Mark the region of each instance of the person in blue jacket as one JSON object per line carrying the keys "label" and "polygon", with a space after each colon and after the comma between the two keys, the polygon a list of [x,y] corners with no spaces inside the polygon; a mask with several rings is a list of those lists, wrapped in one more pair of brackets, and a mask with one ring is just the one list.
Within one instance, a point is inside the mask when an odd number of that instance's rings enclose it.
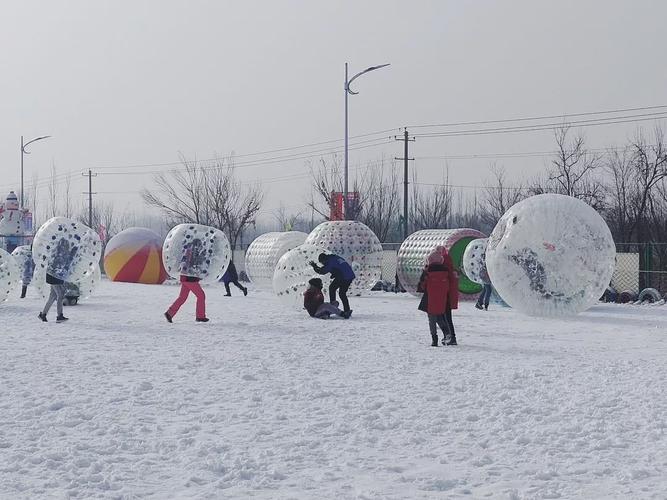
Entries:
{"label": "person in blue jacket", "polygon": [[329,287],[330,302],[336,302],[336,292],[337,290],[343,307],[343,312],[341,316],[347,319],[351,316],[352,311],[350,308],[347,296],[347,292],[352,282],[356,277],[349,263],[342,257],[332,254],[328,254],[321,253],[318,257],[321,267],[311,260],[310,264],[319,275],[331,274],[332,281]]}

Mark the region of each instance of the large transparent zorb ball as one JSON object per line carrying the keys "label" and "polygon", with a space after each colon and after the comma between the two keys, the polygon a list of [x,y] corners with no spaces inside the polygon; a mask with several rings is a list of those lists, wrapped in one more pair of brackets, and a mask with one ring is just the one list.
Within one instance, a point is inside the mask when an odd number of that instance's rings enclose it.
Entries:
{"label": "large transparent zorb ball", "polygon": [[464,253],[468,245],[475,240],[486,236],[482,233],[474,229],[466,228],[458,229],[435,229],[421,230],[411,234],[402,244],[397,255],[397,273],[401,284],[406,291],[416,295],[417,286],[422,273],[425,268],[428,255],[440,245],[446,248],[456,270],[459,274],[459,291],[462,298],[478,294],[481,290],[481,286],[470,280],[461,272],[463,265],[462,261]]}
{"label": "large transparent zorb ball", "polygon": [[357,221],[328,221],[317,226],[308,236],[305,243],[325,249],[327,253],[335,254],[345,259],[351,266],[356,276],[350,288],[352,293],[358,293],[371,289],[381,279],[383,249],[379,240],[372,230],[362,223]]}
{"label": "large transparent zorb ball", "polygon": [[83,224],[64,217],[54,217],[43,224],[37,232],[33,240],[33,257],[36,272],[40,269],[60,280],[68,282],[74,282],[83,278],[94,271],[94,267],[99,265],[101,254],[101,242],[97,233]]}
{"label": "large transparent zorb ball", "polygon": [[13,256],[2,248],[0,248],[0,302],[3,302],[13,295],[18,287],[20,281],[19,268]]}
{"label": "large transparent zorb ball", "polygon": [[560,316],[576,314],[596,303],[609,284],[615,267],[615,247],[610,230],[600,215],[583,201],[567,196],[555,194],[542,194],[524,200],[514,205],[503,215],[490,236],[486,253],[487,268],[494,285],[501,297],[512,307],[527,314],[539,316]]}
{"label": "large transparent zorb ball", "polygon": [[[28,283],[23,283],[24,279],[25,271],[27,266],[32,265],[32,253],[29,245],[22,245],[17,247],[13,250],[11,254],[14,258],[18,266],[20,275],[20,281],[24,284]],[[31,277],[29,274],[26,278]]]}
{"label": "large transparent zorb ball", "polygon": [[251,243],[247,250],[245,257],[245,264],[246,272],[251,282],[261,287],[268,288],[272,287],[275,268],[280,258],[290,250],[304,243],[308,235],[305,233],[297,231],[289,231],[287,232],[270,232],[259,236]]}
{"label": "large transparent zorb ball", "polygon": [[464,252],[462,261],[463,265],[463,270],[467,278],[474,282],[482,285],[491,283],[488,274],[486,263],[486,249],[489,238],[482,238],[474,240],[469,243]]}
{"label": "large transparent zorb ball", "polygon": [[101,281],[101,270],[99,265],[96,265],[94,271],[74,283],[78,286],[80,295],[80,299],[87,300],[95,292],[99,285]]}
{"label": "large transparent zorb ball", "polygon": [[218,229],[208,226],[197,224],[179,224],[171,229],[167,235],[163,244],[162,257],[165,269],[172,278],[179,279],[181,275],[200,279],[202,283],[212,283],[220,280],[229,264],[231,257],[231,249],[228,239],[224,233]]}
{"label": "large transparent zorb ball", "polygon": [[308,282],[311,278],[318,277],[323,281],[323,292],[326,296],[330,280],[328,275],[318,275],[309,263],[314,261],[319,267],[318,256],[322,253],[329,254],[325,249],[309,244],[303,244],[285,253],[279,260],[275,268],[273,279],[273,291],[283,303],[296,309],[303,309],[303,294],[309,286]]}

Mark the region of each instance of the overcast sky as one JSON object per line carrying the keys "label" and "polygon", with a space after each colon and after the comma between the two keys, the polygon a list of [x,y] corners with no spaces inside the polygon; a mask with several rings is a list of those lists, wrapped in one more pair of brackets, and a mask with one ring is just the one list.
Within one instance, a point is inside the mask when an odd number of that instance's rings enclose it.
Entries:
{"label": "overcast sky", "polygon": [[[0,191],[19,190],[20,139],[52,134],[53,138],[31,145],[25,164],[27,184],[36,171],[44,184],[54,162],[60,174],[72,171],[75,197],[87,188],[80,173],[90,168],[99,173],[138,172],[142,175],[99,175],[93,182],[98,199],[144,211],[137,191],[151,184],[151,171],[171,166],[139,168],[135,165],[176,162],[179,152],[190,157],[209,158],[234,152],[239,155],[343,138],[344,62],[350,62],[352,74],[370,65],[391,63],[390,67],[364,76],[355,83],[360,95],[350,96],[350,136],[392,129],[369,138],[379,138],[368,148],[351,151],[350,166],[403,154],[401,144],[380,141],[408,125],[411,132],[441,132],[452,128],[415,128],[419,125],[587,112],[667,104],[666,30],[667,2],[660,0],[458,1],[205,1],[201,0],[2,1],[0,17]],[[418,138],[410,147],[421,182],[435,182],[441,178],[445,160],[429,157],[543,151],[554,148],[551,131],[457,137]],[[309,182],[304,158],[238,169],[244,180],[263,179],[267,195],[264,217],[281,204],[297,211],[307,197]],[[624,143],[639,125],[652,127],[651,121],[585,128],[589,147],[598,148]],[[489,158],[449,160],[450,183],[481,186],[488,175]],[[544,157],[498,159],[516,180],[544,167]],[[321,146],[245,158],[253,160],[316,150]]]}

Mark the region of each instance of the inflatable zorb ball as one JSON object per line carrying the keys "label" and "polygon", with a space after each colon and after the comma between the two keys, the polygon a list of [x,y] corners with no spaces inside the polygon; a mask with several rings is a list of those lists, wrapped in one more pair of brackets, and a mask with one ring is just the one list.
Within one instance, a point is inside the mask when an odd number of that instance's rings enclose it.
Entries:
{"label": "inflatable zorb ball", "polygon": [[537,316],[560,316],[576,314],[596,303],[609,285],[615,266],[615,247],[610,230],[600,215],[583,201],[567,196],[555,194],[542,194],[524,200],[514,205],[503,215],[490,236],[486,253],[487,268],[499,295],[512,307],[524,313]]}
{"label": "inflatable zorb ball", "polygon": [[138,227],[134,227],[122,231],[110,239],[105,248],[104,263],[105,272],[111,281],[147,284],[162,284],[167,278],[167,274],[162,261],[162,240],[159,235],[149,229]]}
{"label": "inflatable zorb ball", "polygon": [[269,288],[272,287],[274,272],[279,259],[290,250],[304,243],[308,235],[305,233],[297,231],[289,231],[287,232],[270,232],[259,236],[251,243],[247,250],[245,257],[245,266],[246,272],[251,282],[261,287]]}
{"label": "inflatable zorb ball", "polygon": [[3,249],[0,248],[0,302],[3,302],[9,298],[19,286],[20,278],[18,265],[12,255]]}
{"label": "inflatable zorb ball", "polygon": [[[460,229],[443,229],[421,230],[411,234],[402,244],[397,255],[397,273],[401,284],[405,290],[413,294],[417,294],[416,290],[422,273],[426,265],[428,255],[440,245],[446,248],[457,271],[462,271],[463,267],[463,255],[468,245],[474,240],[486,237],[479,231],[467,228]],[[463,298],[479,293],[482,289],[480,285],[472,281],[464,274],[459,272],[459,291]]]}
{"label": "inflatable zorb ball", "polygon": [[40,269],[58,279],[68,282],[76,282],[94,271],[95,266],[99,265],[101,253],[101,242],[99,236],[92,230],[79,222],[63,217],[54,217],[43,224],[37,232],[33,240],[33,259],[35,263],[35,270]]}
{"label": "inflatable zorb ball", "polygon": [[489,279],[486,263],[486,249],[489,238],[482,238],[471,241],[465,249],[462,260],[464,272],[467,278],[474,282],[482,285],[491,283]]}
{"label": "inflatable zorb ball", "polygon": [[274,271],[273,282],[273,291],[283,303],[296,309],[303,309],[303,294],[309,286],[308,282],[311,278],[318,277],[322,279],[325,293],[328,287],[329,279],[328,275],[318,275],[309,263],[314,262],[319,265],[318,256],[322,253],[329,253],[325,249],[309,244],[303,244],[285,253],[279,260]]}
{"label": "inflatable zorb ball", "polygon": [[350,288],[352,294],[372,289],[381,277],[383,249],[379,240],[372,230],[362,223],[355,221],[329,221],[318,225],[308,236],[305,243],[325,249],[327,253],[338,255],[346,260],[352,268],[356,276]]}
{"label": "inflatable zorb ball", "polygon": [[95,291],[99,285],[102,277],[100,267],[98,264],[93,272],[87,275],[74,283],[79,289],[80,299],[85,300],[89,298]]}
{"label": "inflatable zorb ball", "polygon": [[162,250],[162,258],[164,266],[168,274],[175,279],[179,279],[181,275],[200,279],[202,283],[212,283],[220,280],[229,264],[231,257],[231,249],[228,239],[224,233],[218,229],[208,226],[197,224],[179,224],[170,230],[165,239]]}
{"label": "inflatable zorb ball", "polygon": [[23,277],[25,268],[32,263],[32,253],[29,245],[23,245],[17,247],[13,250],[11,254],[14,258],[18,266],[20,275],[20,280],[23,284]]}

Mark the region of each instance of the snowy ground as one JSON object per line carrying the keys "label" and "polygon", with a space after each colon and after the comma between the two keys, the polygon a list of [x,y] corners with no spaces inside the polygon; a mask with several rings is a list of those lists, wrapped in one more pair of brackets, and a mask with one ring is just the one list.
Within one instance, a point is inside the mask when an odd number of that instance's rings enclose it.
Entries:
{"label": "snowy ground", "polygon": [[455,316],[460,347],[431,348],[426,319],[413,298],[382,293],[353,301],[354,319],[321,321],[285,309],[265,291],[225,299],[222,287],[207,288],[210,324],[194,324],[192,300],[169,326],[161,315],[178,291],[175,287],[103,283],[93,299],[65,311],[72,318],[67,324],[41,323],[35,318],[42,301],[35,298],[0,304],[0,498],[297,498],[301,499],[452,498],[667,498],[667,307],[599,305],[578,318],[560,321],[528,318],[498,306],[485,314],[465,303]]}

